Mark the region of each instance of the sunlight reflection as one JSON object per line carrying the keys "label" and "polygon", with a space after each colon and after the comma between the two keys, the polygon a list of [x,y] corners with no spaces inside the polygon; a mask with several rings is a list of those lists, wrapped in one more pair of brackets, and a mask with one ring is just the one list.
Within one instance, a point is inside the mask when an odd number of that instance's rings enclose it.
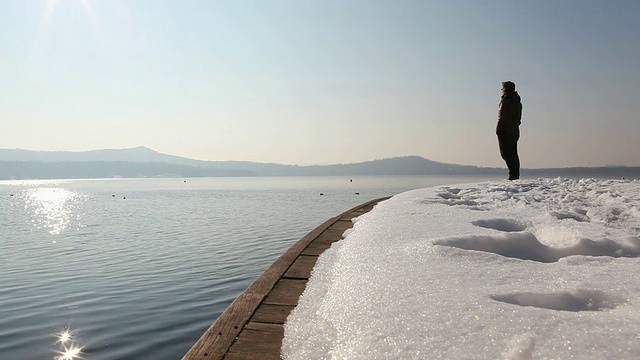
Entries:
{"label": "sunlight reflection", "polygon": [[80,198],[80,194],[61,188],[35,188],[28,190],[26,197],[26,208],[31,211],[32,221],[37,227],[49,229],[49,233],[53,235],[60,234],[71,222],[77,202]]}
{"label": "sunlight reflection", "polygon": [[59,335],[57,343],[58,342],[64,344],[66,344],[72,338],[72,334],[67,330],[64,331],[64,332]]}
{"label": "sunlight reflection", "polygon": [[72,341],[75,334],[68,329],[65,329],[65,331],[57,335],[57,339],[56,343],[61,343],[62,350],[57,352],[59,354],[53,358],[56,360],[67,360],[82,359],[81,354],[82,348],[74,343],[67,345],[67,343]]}
{"label": "sunlight reflection", "polygon": [[81,351],[81,348],[74,345],[69,348],[64,347],[64,351],[61,352],[59,356],[54,359],[61,360],[68,360],[81,359],[80,355]]}

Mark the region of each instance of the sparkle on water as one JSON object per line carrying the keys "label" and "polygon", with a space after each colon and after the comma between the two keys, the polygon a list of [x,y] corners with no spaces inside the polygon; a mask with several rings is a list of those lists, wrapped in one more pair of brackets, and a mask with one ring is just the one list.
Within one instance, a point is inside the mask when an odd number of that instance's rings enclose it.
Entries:
{"label": "sparkle on water", "polygon": [[59,356],[54,359],[58,360],[68,360],[81,359],[80,355],[81,351],[81,348],[74,345],[73,344],[70,348],[64,347],[64,351],[61,352]]}
{"label": "sparkle on water", "polygon": [[57,343],[58,342],[64,344],[66,344],[71,338],[72,337],[70,332],[67,330],[64,331],[64,332],[59,335]]}
{"label": "sparkle on water", "polygon": [[68,360],[81,359],[81,352],[82,348],[73,341],[75,333],[69,330],[70,329],[65,329],[62,333],[58,334],[56,343],[59,343],[61,346],[61,350],[57,351],[58,355],[53,358],[56,360]]}
{"label": "sparkle on water", "polygon": [[74,213],[74,209],[80,197],[78,193],[62,188],[55,188],[39,187],[37,188],[29,189],[26,195],[26,207],[31,209],[32,218],[32,222],[36,227],[49,229],[49,233],[53,235],[60,234],[69,224]]}

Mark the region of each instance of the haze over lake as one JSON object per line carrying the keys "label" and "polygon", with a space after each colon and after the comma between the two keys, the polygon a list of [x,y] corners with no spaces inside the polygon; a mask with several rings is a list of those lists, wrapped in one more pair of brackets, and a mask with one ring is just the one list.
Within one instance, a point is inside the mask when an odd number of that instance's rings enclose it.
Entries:
{"label": "haze over lake", "polygon": [[[81,152],[57,151],[38,151],[15,149],[0,149],[0,179],[42,179],[97,178],[189,177],[278,176],[342,176],[401,175],[490,176],[504,173],[504,169],[445,163],[434,161],[418,156],[403,156],[352,163],[301,166],[275,163],[263,163],[244,161],[204,161],[160,153],[146,147],[140,146],[135,148],[94,150]],[[543,176],[623,177],[640,177],[640,167],[609,166],[605,167],[584,167],[533,169],[523,168],[522,172],[524,177]]]}

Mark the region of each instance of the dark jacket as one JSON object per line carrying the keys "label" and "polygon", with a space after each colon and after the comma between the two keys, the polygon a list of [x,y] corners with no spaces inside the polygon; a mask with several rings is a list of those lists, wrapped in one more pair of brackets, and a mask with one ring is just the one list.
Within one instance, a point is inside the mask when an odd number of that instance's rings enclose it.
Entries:
{"label": "dark jacket", "polygon": [[505,134],[506,135],[515,135],[519,136],[519,126],[521,123],[522,108],[521,99],[517,91],[503,94],[499,104],[498,119],[496,130],[497,135]]}

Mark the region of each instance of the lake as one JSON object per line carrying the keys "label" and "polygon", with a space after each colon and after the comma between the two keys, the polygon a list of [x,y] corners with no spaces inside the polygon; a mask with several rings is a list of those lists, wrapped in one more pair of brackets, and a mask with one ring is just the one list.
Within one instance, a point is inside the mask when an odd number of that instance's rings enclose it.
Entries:
{"label": "lake", "polygon": [[499,179],[494,177],[396,176],[369,177],[296,177],[57,180],[0,181],[0,359],[61,359],[76,354],[85,359],[179,359],[241,292],[291,245],[326,220],[366,201],[414,189],[445,184],[464,183]]}

